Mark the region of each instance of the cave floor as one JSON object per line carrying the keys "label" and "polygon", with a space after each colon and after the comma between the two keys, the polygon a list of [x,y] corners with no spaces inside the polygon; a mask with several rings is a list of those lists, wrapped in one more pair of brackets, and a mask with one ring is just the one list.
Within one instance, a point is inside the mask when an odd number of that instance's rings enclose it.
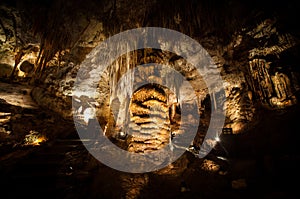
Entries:
{"label": "cave floor", "polygon": [[[206,157],[202,159],[196,157],[188,151],[179,159],[171,165],[159,171],[142,174],[133,174],[117,171],[102,164],[88,153],[78,136],[72,121],[66,121],[56,114],[38,107],[30,98],[30,87],[26,85],[0,83],[0,181],[1,194],[14,198],[148,198],[292,198],[297,194],[297,188],[299,177],[300,156],[298,152],[299,138],[299,128],[297,116],[299,108],[294,109],[290,115],[282,114],[275,116],[267,110],[261,120],[260,124],[250,131],[242,135],[222,136],[220,144]],[[44,142],[38,143],[26,138],[33,136],[45,136]],[[210,161],[214,163],[204,165]],[[222,158],[217,158],[221,154]]]}

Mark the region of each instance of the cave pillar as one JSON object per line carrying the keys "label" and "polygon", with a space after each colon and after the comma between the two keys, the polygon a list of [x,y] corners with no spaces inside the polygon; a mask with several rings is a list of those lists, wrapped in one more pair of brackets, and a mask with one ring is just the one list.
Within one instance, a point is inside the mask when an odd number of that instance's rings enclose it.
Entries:
{"label": "cave pillar", "polygon": [[282,72],[276,71],[274,75],[270,75],[269,71],[270,67],[269,63],[262,59],[254,59],[249,62],[249,72],[250,74],[249,83],[253,92],[261,101],[263,103],[272,107],[276,107],[283,108],[287,106],[291,105],[295,103],[295,98],[292,91],[292,85],[290,80],[288,76]]}
{"label": "cave pillar", "polygon": [[268,101],[272,96],[273,90],[271,77],[270,77],[268,69],[269,69],[269,64],[263,59],[254,59],[251,61],[249,61],[249,65],[250,79],[251,79],[250,84],[252,89],[259,98],[264,102],[268,102]]}

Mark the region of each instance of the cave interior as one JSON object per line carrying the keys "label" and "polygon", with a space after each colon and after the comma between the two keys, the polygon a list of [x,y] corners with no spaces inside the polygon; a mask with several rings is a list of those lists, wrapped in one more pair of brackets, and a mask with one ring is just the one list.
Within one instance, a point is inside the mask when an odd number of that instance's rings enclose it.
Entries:
{"label": "cave interior", "polygon": [[297,1],[288,0],[283,2],[272,1],[204,0],[76,0],[72,1],[54,0],[1,0],[0,5],[0,184],[1,195],[16,198],[26,197],[35,198],[200,198],[296,198],[299,178],[300,157],[297,146],[300,142],[299,108],[300,92],[300,72],[298,63],[300,46],[299,7]]}

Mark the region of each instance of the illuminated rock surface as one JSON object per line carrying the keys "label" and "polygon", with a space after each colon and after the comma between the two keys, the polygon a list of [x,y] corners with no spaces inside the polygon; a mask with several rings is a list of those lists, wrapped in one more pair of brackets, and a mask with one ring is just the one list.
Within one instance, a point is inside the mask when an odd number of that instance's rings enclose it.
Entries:
{"label": "illuminated rock surface", "polygon": [[[1,189],[12,196],[44,198],[48,195],[57,198],[253,198],[261,196],[265,198],[289,198],[297,190],[293,180],[299,180],[297,172],[300,157],[297,153],[299,140],[299,69],[299,7],[292,1],[273,3],[255,1],[241,2],[237,1],[207,2],[177,0],[155,1],[120,0],[86,1],[34,1],[5,0],[0,3],[0,165]],[[210,55],[214,63],[205,68],[206,74],[198,74],[194,67],[183,58],[173,53],[154,49],[137,50],[123,55],[113,62],[102,75],[93,97],[72,92],[77,78],[85,79],[99,75],[88,70],[77,75],[81,63],[92,50],[106,39],[120,32],[140,27],[161,27],[178,31],[198,41]],[[72,120],[72,96],[74,108],[85,129],[93,112],[91,107],[95,106],[97,119],[106,136],[122,149],[140,153],[157,150],[169,145],[191,125],[199,126],[198,132],[190,147],[179,160],[158,171],[142,174],[130,174],[116,171],[99,162],[89,154],[79,139]],[[166,65],[182,74],[189,82],[195,91],[200,119],[199,125],[194,115],[186,115],[188,123],[182,123],[181,109],[192,110],[196,107],[189,103],[193,97],[187,85],[179,82],[175,75],[163,70],[158,73],[152,65],[137,70],[134,76],[127,76],[119,86],[119,91],[114,87],[125,73],[137,66],[148,63]],[[220,114],[225,113],[225,122],[223,132],[219,137],[203,141],[210,123],[212,109]],[[138,83],[145,79],[170,85],[176,92],[164,88],[164,92],[155,92],[155,86],[136,90],[131,83],[134,78]],[[209,92],[203,77],[214,78],[210,74],[215,68],[220,72],[224,85],[217,85]],[[215,146],[209,155],[202,159],[195,157],[202,145]],[[188,53],[191,46],[182,45],[174,47]],[[125,103],[126,94],[134,92],[135,96]],[[221,101],[222,97],[221,86],[225,89],[226,101]],[[95,67],[97,59],[93,59],[89,69]],[[82,91],[89,90],[90,81]],[[183,107],[180,103],[182,99],[187,100]],[[195,56],[194,61],[203,59]],[[165,41],[161,46],[171,44]],[[86,139],[84,143],[89,144],[90,140]],[[127,118],[127,127],[123,121]],[[178,129],[181,124],[185,129]],[[179,94],[179,89],[185,91]],[[149,96],[155,96],[150,101]]]}

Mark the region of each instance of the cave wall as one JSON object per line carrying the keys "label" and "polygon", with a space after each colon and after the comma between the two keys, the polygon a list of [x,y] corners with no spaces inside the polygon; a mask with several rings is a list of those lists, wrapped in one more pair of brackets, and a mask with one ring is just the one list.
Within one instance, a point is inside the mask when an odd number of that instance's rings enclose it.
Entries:
{"label": "cave wall", "polygon": [[[25,82],[35,86],[31,95],[39,105],[62,114],[67,119],[72,119],[72,90],[80,64],[89,52],[105,39],[120,32],[134,28],[149,26],[169,28],[184,33],[199,42],[207,51],[220,71],[225,85],[226,102],[219,102],[219,95],[218,90],[211,93],[212,105],[215,101],[223,107],[215,107],[226,111],[226,118],[225,127],[232,128],[235,134],[254,127],[259,120],[260,112],[264,109],[269,109],[275,111],[282,111],[298,103],[297,98],[299,91],[299,71],[297,64],[297,58],[299,50],[299,33],[295,21],[297,17],[297,5],[288,1],[284,7],[273,2],[271,7],[267,2],[250,1],[243,3],[236,1],[223,1],[222,3],[213,1],[200,1],[192,0],[187,2],[182,0],[170,1],[127,1],[123,0],[85,1],[62,1],[58,0],[41,2],[33,0],[29,1],[20,1],[16,0],[4,2],[0,8],[1,23],[0,32],[0,78]],[[98,116],[106,123],[110,115],[109,98],[111,94],[109,90],[110,72],[106,71],[99,84],[97,97]],[[180,72],[189,71],[189,65],[179,58],[174,60],[167,52],[153,59],[157,62],[171,65]],[[195,81],[198,86],[197,95],[199,99],[198,107],[208,94],[207,88],[203,87],[200,82]],[[35,66],[33,70],[21,69],[25,61]],[[199,79],[193,71],[184,75]],[[146,58],[153,61],[151,53],[146,51]],[[129,55],[128,59],[132,64],[135,59],[133,55]],[[88,102],[88,98],[82,96],[79,100]],[[140,63],[144,62],[139,58]]]}

